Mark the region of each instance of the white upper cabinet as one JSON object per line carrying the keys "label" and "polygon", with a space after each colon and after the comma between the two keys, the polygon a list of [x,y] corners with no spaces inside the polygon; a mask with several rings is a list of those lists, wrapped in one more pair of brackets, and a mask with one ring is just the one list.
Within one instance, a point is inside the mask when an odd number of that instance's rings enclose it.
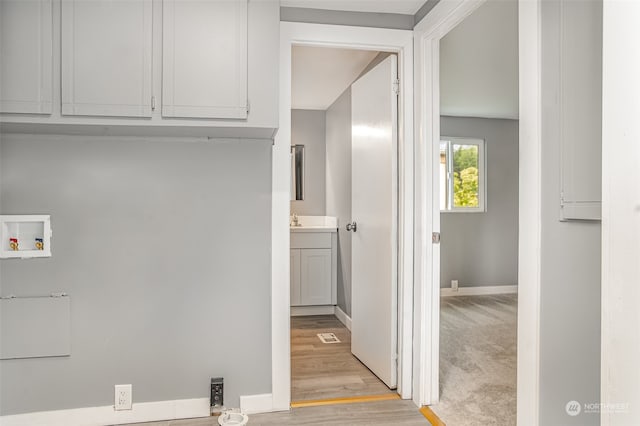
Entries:
{"label": "white upper cabinet", "polygon": [[561,219],[566,220],[601,220],[602,131],[602,2],[561,0],[557,5],[559,12],[557,35],[557,64],[560,117],[561,173]]}
{"label": "white upper cabinet", "polygon": [[150,117],[152,112],[152,42],[153,38],[152,25],[152,0],[62,0],[61,6],[62,22],[61,32],[62,78],[62,115],[75,115],[137,117]]}
{"label": "white upper cabinet", "polygon": [[53,30],[52,0],[0,0],[0,113],[23,113],[50,114],[52,110],[53,76],[52,72]]}
{"label": "white upper cabinet", "polygon": [[219,0],[0,0],[0,133],[88,134],[134,136],[152,135],[272,140],[278,127],[279,59],[279,1]]}
{"label": "white upper cabinet", "polygon": [[163,0],[163,22],[162,117],[247,119],[247,58],[248,42],[247,23],[248,17],[247,0],[206,1],[202,0]]}

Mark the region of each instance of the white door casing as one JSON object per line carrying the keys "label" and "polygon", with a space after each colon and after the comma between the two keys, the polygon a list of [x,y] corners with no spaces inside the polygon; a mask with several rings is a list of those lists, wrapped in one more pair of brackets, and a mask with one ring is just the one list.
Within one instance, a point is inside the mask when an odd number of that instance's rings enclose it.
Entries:
{"label": "white door casing", "polygon": [[413,316],[414,308],[413,267],[414,206],[413,171],[414,158],[413,132],[413,31],[401,30],[303,23],[281,22],[280,41],[280,92],[279,129],[275,139],[272,158],[272,359],[272,410],[289,410],[290,390],[289,270],[289,224],[291,116],[291,45],[306,45],[350,48],[390,52],[398,54],[398,72],[400,77],[398,110],[399,195],[398,298],[399,319],[398,328],[399,365],[398,392],[402,398],[411,398],[413,386]]}
{"label": "white door casing", "polygon": [[[438,390],[439,338],[438,333],[439,311],[439,282],[433,279],[432,272],[439,263],[438,255],[434,255],[431,234],[435,228],[433,220],[436,214],[429,188],[437,192],[437,182],[430,171],[436,153],[434,141],[439,137],[439,40],[486,1],[484,0],[453,0],[439,2],[423,20],[415,26],[416,146],[416,182],[415,301],[414,390],[414,401],[421,405],[438,403]],[[540,269],[541,153],[541,58],[540,51],[541,15],[540,0],[519,0],[519,144],[520,148],[519,185],[518,320],[517,405],[518,425],[538,424],[539,413],[540,317]]]}
{"label": "white door casing", "polygon": [[415,205],[416,209],[415,238],[415,275],[414,345],[413,349],[414,363],[414,378],[413,400],[418,405],[432,405],[439,402],[439,393],[440,261],[440,246],[432,242],[433,233],[440,233],[439,182],[440,105],[439,82],[439,42],[445,35],[483,4],[485,0],[452,0],[439,2],[414,28],[415,42],[415,51],[416,129]]}
{"label": "white door casing", "polygon": [[605,1],[603,7],[603,103],[602,175],[603,201],[602,220],[602,302],[601,319],[602,323],[601,362],[601,407],[624,407],[627,401],[626,409],[602,409],[601,416],[601,426],[619,426],[640,424],[640,391],[637,378],[637,362],[640,357],[640,336],[637,331],[640,320],[638,309],[640,302],[640,291],[638,287],[640,240],[640,170],[637,166],[640,161],[640,124],[638,120],[640,113],[640,46],[637,42],[640,37],[640,3]]}
{"label": "white door casing", "polygon": [[397,98],[394,88],[397,77],[397,58],[392,54],[351,85],[352,109],[352,219],[358,226],[352,236],[352,327],[351,352],[390,388],[397,387],[397,172]]}

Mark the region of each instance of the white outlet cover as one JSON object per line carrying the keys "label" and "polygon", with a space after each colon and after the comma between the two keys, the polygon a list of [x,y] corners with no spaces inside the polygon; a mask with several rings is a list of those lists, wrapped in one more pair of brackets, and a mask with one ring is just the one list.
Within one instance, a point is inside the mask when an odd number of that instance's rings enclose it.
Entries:
{"label": "white outlet cover", "polygon": [[116,411],[123,410],[132,410],[132,384],[126,384],[124,385],[115,385],[114,402],[114,408]]}

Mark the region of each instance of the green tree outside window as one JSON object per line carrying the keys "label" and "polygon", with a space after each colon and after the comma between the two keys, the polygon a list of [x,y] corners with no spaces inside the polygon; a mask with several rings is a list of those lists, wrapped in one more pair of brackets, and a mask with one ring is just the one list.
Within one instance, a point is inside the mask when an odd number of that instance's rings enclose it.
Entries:
{"label": "green tree outside window", "polygon": [[478,195],[479,191],[478,170],[478,147],[475,145],[454,145],[453,150],[454,205],[456,207],[479,207]]}

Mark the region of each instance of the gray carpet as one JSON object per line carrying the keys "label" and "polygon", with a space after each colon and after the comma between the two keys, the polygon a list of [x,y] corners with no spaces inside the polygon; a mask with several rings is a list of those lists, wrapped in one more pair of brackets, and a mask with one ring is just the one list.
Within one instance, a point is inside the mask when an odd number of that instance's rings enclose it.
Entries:
{"label": "gray carpet", "polygon": [[471,296],[445,297],[441,298],[440,382],[441,402],[431,407],[436,414],[449,426],[499,425],[500,426],[516,425],[516,367],[517,295],[498,295],[494,296]]}

